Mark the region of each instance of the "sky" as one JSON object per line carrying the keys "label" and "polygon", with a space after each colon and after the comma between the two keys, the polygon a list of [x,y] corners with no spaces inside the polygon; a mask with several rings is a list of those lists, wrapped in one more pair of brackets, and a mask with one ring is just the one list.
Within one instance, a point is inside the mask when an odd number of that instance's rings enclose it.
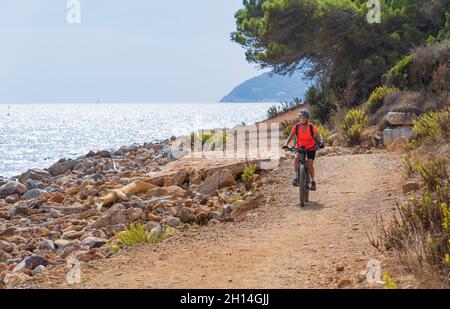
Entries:
{"label": "sky", "polygon": [[107,102],[217,102],[234,87],[246,80],[262,73],[254,65],[246,62],[244,49],[230,40],[230,34],[235,28],[234,14],[242,5],[242,0],[78,0],[81,5],[80,23],[68,23],[66,17],[71,11],[67,7],[68,0],[0,0],[0,103],[48,103]]}

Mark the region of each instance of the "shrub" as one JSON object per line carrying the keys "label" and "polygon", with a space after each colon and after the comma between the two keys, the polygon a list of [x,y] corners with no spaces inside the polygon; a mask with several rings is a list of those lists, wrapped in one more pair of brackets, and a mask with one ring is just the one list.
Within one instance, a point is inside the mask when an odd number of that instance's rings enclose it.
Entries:
{"label": "shrub", "polygon": [[384,274],[383,278],[385,283],[384,289],[398,289],[398,288],[394,280],[390,278],[391,277],[387,274]]}
{"label": "shrub", "polygon": [[315,126],[323,138],[324,142],[330,143],[329,139],[332,134],[331,133],[325,126],[320,123],[316,123]]}
{"label": "shrub", "polygon": [[413,274],[427,286],[450,287],[450,265],[448,264],[450,251],[450,202],[450,188],[448,172],[444,160],[436,160],[428,163],[418,162],[417,167],[426,190],[419,196],[414,196],[398,208],[398,215],[395,215],[390,227],[382,228],[384,233],[385,248],[389,250],[395,250],[403,262]]}
{"label": "shrub", "polygon": [[294,98],[293,101],[288,101],[280,102],[279,105],[274,105],[270,106],[267,112],[267,116],[269,120],[277,116],[282,113],[290,111],[296,108],[302,104],[301,100],[297,98]]}
{"label": "shrub", "polygon": [[267,115],[268,119],[271,119],[275,117],[279,114],[279,110],[277,105],[274,105],[270,106],[267,112]]}
{"label": "shrub", "polygon": [[420,162],[414,167],[414,170],[418,172],[421,177],[422,181],[430,191],[436,190],[439,187],[445,186],[445,181],[448,181],[449,176],[447,172],[446,163],[443,159],[437,159],[427,164]]}
{"label": "shrub", "polygon": [[293,126],[297,123],[296,122],[291,120],[286,120],[282,122],[281,123],[281,129],[283,134],[285,138],[289,137],[289,136],[292,131]]}
{"label": "shrub", "polygon": [[411,73],[411,68],[413,61],[412,55],[408,55],[403,58],[395,65],[391,68],[387,74],[386,79],[386,83],[389,85],[393,85],[400,88],[405,88],[408,84],[408,79]]}
{"label": "shrub", "polygon": [[231,198],[230,196],[229,203],[233,203],[242,199],[241,194],[237,193],[238,194],[234,194]]}
{"label": "shrub", "polygon": [[392,93],[398,92],[398,89],[396,88],[384,86],[380,86],[375,89],[370,96],[364,107],[365,111],[368,113],[373,113],[377,111],[383,104],[386,96]]}
{"label": "shrub", "polygon": [[414,148],[420,147],[422,145],[427,145],[436,142],[446,140],[450,137],[450,107],[441,111],[429,112],[425,114],[420,117],[414,122],[413,131],[413,137],[411,141],[411,146]]}
{"label": "shrub", "polygon": [[319,120],[322,124],[328,121],[333,111],[336,110],[336,106],[333,103],[333,99],[329,96],[328,91],[323,91],[315,87],[311,86],[307,91],[305,97],[306,95],[306,101],[311,105],[312,109],[312,118]]}
{"label": "shrub", "polygon": [[433,73],[431,85],[432,90],[435,91],[440,94],[444,102],[447,106],[449,106],[450,92],[450,59],[449,62],[445,64],[440,64],[436,71]]}
{"label": "shrub", "polygon": [[109,248],[114,252],[117,252],[126,247],[132,246],[136,244],[143,243],[152,243],[154,244],[166,239],[171,236],[172,236],[175,230],[171,227],[167,226],[158,226],[154,228],[151,232],[145,230],[142,224],[138,223],[139,224],[131,224],[126,230],[116,233],[116,240],[109,244]]}
{"label": "shrub", "polygon": [[404,156],[403,159],[402,163],[407,177],[411,177],[416,171],[416,168],[413,163],[409,154],[408,154]]}
{"label": "shrub", "polygon": [[253,183],[256,179],[256,174],[255,176],[256,168],[257,168],[256,164],[251,164],[253,165],[248,165],[245,167],[241,176],[241,178],[244,183],[246,189],[248,190],[252,188]]}
{"label": "shrub", "polygon": [[217,132],[213,130],[209,131],[205,130],[202,130],[197,133],[191,131],[191,147],[194,147],[196,143],[201,144],[203,150],[206,145],[210,146],[206,150],[225,149],[226,145],[227,136],[225,131]]}
{"label": "shrub", "polygon": [[[403,90],[430,91],[434,88],[432,84],[434,78],[443,74],[450,60],[450,45],[449,41],[444,41],[427,47],[419,47],[415,49],[413,53],[405,57],[396,64],[385,76],[385,81],[387,85],[394,86]],[[442,72],[436,72],[440,70]]]}
{"label": "shrub", "polygon": [[343,131],[343,135],[347,142],[351,145],[355,145],[359,144],[361,135],[363,130],[368,124],[368,116],[363,110],[359,109],[353,109],[348,111],[344,117],[343,122],[340,127]]}
{"label": "shrub", "polygon": [[201,144],[203,147],[205,143],[214,136],[214,132],[212,131],[206,131],[202,130],[198,132],[191,132],[191,146],[194,146],[196,142],[201,142]]}
{"label": "shrub", "polygon": [[214,134],[212,138],[211,145],[211,150],[225,150],[226,146],[227,139],[227,135],[225,131],[220,131],[222,132],[216,133]]}

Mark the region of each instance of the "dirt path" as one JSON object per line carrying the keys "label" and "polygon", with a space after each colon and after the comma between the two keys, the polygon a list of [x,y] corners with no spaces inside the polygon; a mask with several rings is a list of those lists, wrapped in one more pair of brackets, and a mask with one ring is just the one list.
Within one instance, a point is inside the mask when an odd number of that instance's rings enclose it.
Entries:
{"label": "dirt path", "polygon": [[[242,222],[229,223],[211,227],[204,227],[155,246],[139,246],[105,260],[96,261],[83,265],[82,282],[79,288],[290,288],[339,287],[367,287],[366,281],[357,274],[365,269],[368,261],[373,258],[385,260],[380,254],[370,246],[363,227],[374,223],[373,218],[378,214],[391,212],[396,202],[401,198],[400,186],[401,170],[399,157],[385,154],[321,157],[317,159],[318,191],[311,193],[312,203],[302,209],[298,207],[298,189],[291,186],[291,159],[283,160],[279,168],[271,173],[272,184],[267,184],[264,188],[269,201],[267,205],[250,212]],[[40,285],[48,286],[65,285],[60,278]],[[383,267],[390,270],[389,261],[384,261]]]}

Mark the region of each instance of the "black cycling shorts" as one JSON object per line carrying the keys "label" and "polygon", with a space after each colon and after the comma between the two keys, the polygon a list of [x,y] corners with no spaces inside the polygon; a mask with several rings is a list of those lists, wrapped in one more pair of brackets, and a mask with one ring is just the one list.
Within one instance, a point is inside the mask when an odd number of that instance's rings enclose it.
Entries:
{"label": "black cycling shorts", "polygon": [[315,150],[311,151],[308,151],[307,154],[307,159],[311,160],[315,160],[316,152]]}
{"label": "black cycling shorts", "polygon": [[[311,150],[313,151],[308,151],[306,152],[306,156],[308,160],[315,160],[316,152],[315,150]],[[300,158],[299,156],[298,158]]]}

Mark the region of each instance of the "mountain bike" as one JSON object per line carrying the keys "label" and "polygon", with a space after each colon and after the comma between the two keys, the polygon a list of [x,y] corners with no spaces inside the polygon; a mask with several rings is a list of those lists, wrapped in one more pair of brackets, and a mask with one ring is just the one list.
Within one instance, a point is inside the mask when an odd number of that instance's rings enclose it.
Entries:
{"label": "mountain bike", "polygon": [[301,207],[304,207],[306,202],[309,202],[309,195],[311,178],[310,178],[306,156],[307,151],[303,145],[301,148],[294,148],[284,147],[285,150],[300,154],[300,158],[299,162],[296,176],[297,184],[299,188],[300,204]]}

